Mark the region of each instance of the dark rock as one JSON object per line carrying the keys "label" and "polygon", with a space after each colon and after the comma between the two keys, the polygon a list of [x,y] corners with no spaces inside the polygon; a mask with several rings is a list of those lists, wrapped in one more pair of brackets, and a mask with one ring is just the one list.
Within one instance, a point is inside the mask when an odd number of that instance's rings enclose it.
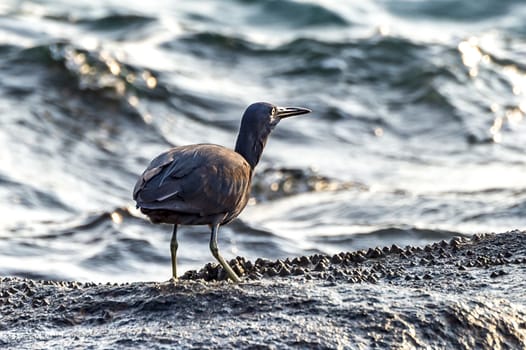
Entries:
{"label": "dark rock", "polygon": [[278,274],[278,275],[282,277],[289,276],[291,273],[287,266],[283,266],[283,267],[279,269]]}
{"label": "dark rock", "polygon": [[297,267],[292,270],[292,274],[297,276],[298,275],[303,275],[305,274],[305,270],[301,267]]}
{"label": "dark rock", "polygon": [[402,253],[403,250],[398,246],[394,244],[391,247],[390,252],[393,253]]}
{"label": "dark rock", "polygon": [[288,269],[287,265],[284,261],[278,260],[277,260],[275,264],[274,263],[274,267],[277,269],[275,270]]}
{"label": "dark rock", "polygon": [[271,277],[278,275],[278,271],[273,267],[271,267],[266,270],[266,274]]}
{"label": "dark rock", "polygon": [[368,275],[367,282],[373,283],[377,283],[378,281],[378,277],[376,275],[372,274],[369,277]]}
{"label": "dark rock", "polygon": [[310,258],[306,256],[301,256],[299,260],[300,260],[300,266],[304,267],[308,267],[311,263]]}
{"label": "dark rock", "polygon": [[354,262],[362,263],[362,262],[366,261],[366,257],[360,252],[358,252],[353,255],[352,260]]}
{"label": "dark rock", "polygon": [[327,265],[322,261],[321,261],[315,266],[314,270],[317,271],[323,271],[327,270]]}
{"label": "dark rock", "polygon": [[385,255],[381,249],[377,247],[375,249],[369,248],[365,256],[368,258],[377,258],[384,257]]}
{"label": "dark rock", "polygon": [[254,267],[254,266],[251,261],[246,261],[243,266],[244,266],[245,271],[251,271]]}
{"label": "dark rock", "polygon": [[[213,280],[215,279],[219,281],[226,281],[228,278],[228,276],[225,270],[222,267],[215,269],[215,273],[211,273],[210,275],[210,279],[204,279],[207,280]],[[216,276],[218,277],[213,277]]]}
{"label": "dark rock", "polygon": [[263,276],[262,274],[256,271],[255,272],[251,272],[248,276],[249,279],[254,280],[258,280],[262,278]]}
{"label": "dark rock", "polygon": [[321,260],[321,256],[319,254],[315,254],[310,257],[310,260],[313,265],[317,265],[320,260]]}
{"label": "dark rock", "polygon": [[[392,255],[385,256],[385,249],[377,249],[386,257],[366,259],[363,251],[337,254],[341,259],[319,255],[272,262],[260,258],[253,264],[241,257],[231,261],[233,269],[244,269],[243,283],[216,280],[226,277],[218,264],[209,264],[198,271],[188,271],[178,280],[159,283],[104,284],[28,280],[8,277],[0,278],[0,344],[2,348],[70,348],[72,340],[77,348],[153,348],[364,348],[393,349],[414,348],[519,349],[526,348],[526,294],[522,292],[526,275],[526,234],[517,231],[499,235],[485,235],[473,240],[457,239],[446,248],[442,242],[429,246],[431,251],[411,247],[404,251],[391,247]],[[366,252],[372,256],[378,253],[376,248]],[[76,337],[69,336],[73,325]]]}
{"label": "dark rock", "polygon": [[339,264],[342,263],[343,260],[339,254],[335,254],[331,259],[331,263],[335,264]]}
{"label": "dark rock", "polygon": [[495,270],[497,271],[493,271],[490,275],[491,278],[494,278],[502,276],[508,274],[503,270]]}
{"label": "dark rock", "polygon": [[459,237],[455,237],[450,240],[450,246],[454,247],[458,247],[460,246],[462,242],[460,238]]}
{"label": "dark rock", "polygon": [[270,260],[262,258],[257,258],[254,264],[254,265],[259,267],[268,266],[270,264]]}

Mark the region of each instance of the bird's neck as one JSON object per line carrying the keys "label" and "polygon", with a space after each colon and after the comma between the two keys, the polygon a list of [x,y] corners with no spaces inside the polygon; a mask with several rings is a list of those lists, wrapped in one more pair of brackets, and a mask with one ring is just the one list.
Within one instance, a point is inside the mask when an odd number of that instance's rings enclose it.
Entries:
{"label": "bird's neck", "polygon": [[261,130],[258,134],[251,132],[244,132],[243,127],[242,127],[238,136],[236,144],[235,151],[244,157],[244,158],[253,170],[258,163],[261,157],[264,148],[271,130],[265,130],[262,134]]}

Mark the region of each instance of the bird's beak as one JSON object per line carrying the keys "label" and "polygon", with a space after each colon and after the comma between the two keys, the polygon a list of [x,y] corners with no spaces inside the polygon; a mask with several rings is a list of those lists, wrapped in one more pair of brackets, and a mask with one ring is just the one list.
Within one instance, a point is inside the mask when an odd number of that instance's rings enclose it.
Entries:
{"label": "bird's beak", "polygon": [[294,107],[277,107],[276,117],[280,119],[286,118],[298,115],[306,114],[311,112],[311,110],[306,108]]}

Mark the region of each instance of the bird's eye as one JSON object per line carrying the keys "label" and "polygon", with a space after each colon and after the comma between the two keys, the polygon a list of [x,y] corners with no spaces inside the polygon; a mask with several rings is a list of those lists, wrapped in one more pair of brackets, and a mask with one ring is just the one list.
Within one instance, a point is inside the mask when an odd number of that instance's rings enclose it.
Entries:
{"label": "bird's eye", "polygon": [[276,107],[273,107],[271,113],[271,115],[275,115],[276,113]]}

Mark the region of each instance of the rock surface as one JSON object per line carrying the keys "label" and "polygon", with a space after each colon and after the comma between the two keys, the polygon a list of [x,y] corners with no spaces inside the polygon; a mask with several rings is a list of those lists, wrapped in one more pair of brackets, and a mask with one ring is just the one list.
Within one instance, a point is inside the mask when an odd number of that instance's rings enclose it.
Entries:
{"label": "rock surface", "polygon": [[224,280],[225,273],[215,265],[209,264],[199,271],[189,271],[178,281],[98,285],[91,283],[30,280],[6,276],[0,280],[0,347],[17,349],[82,348],[131,348],[166,349],[175,347],[192,348],[304,348],[397,349],[420,348],[447,349],[526,349],[526,232],[514,231],[500,234],[476,235],[471,239],[457,238],[422,247],[387,247],[327,256],[318,255],[275,261],[261,259],[251,262],[238,257],[230,263],[245,279],[238,286]]}

